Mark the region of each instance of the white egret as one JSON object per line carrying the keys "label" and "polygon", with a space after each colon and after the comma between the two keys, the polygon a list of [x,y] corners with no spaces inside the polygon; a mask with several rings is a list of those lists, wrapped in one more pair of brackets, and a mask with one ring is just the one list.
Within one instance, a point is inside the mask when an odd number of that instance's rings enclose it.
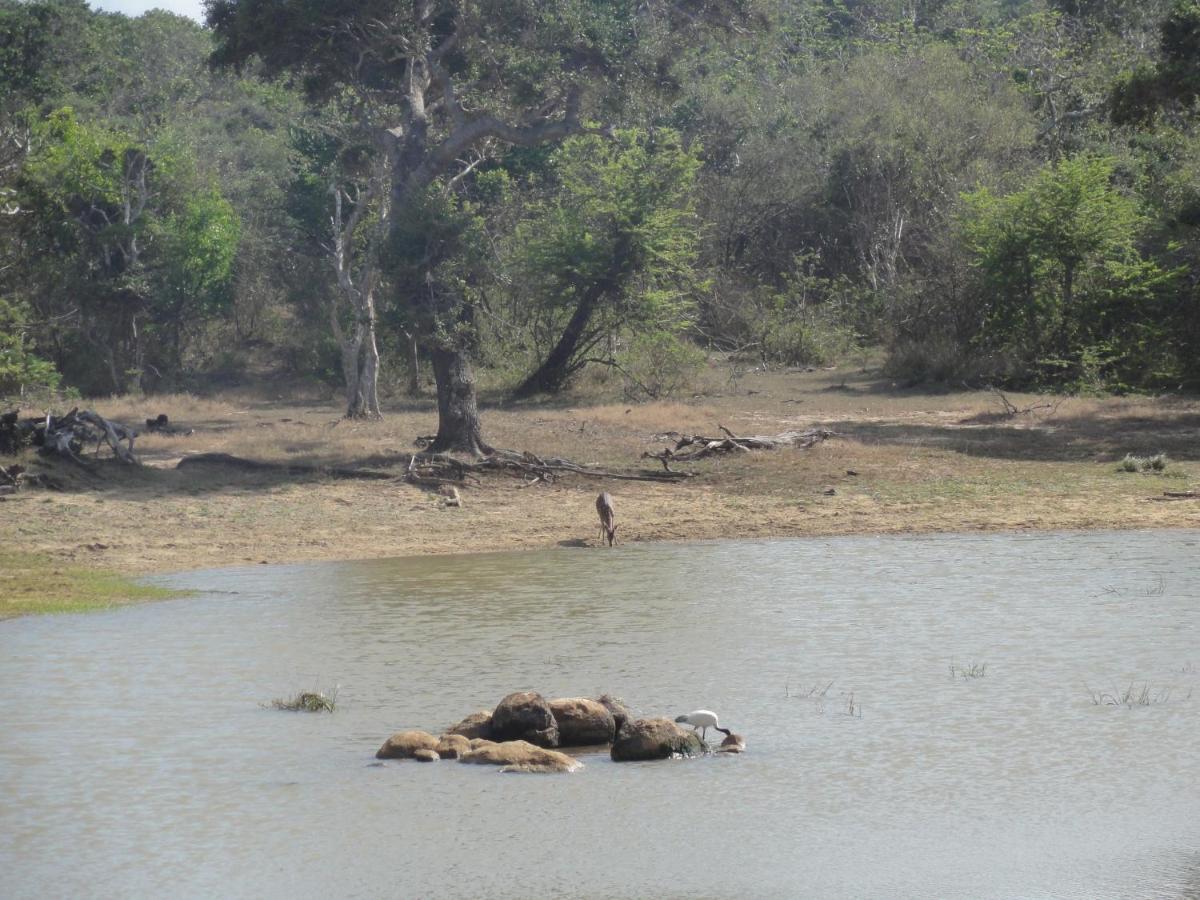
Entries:
{"label": "white egret", "polygon": [[693,725],[693,730],[702,729],[702,739],[706,739],[706,732],[708,727],[713,727],[719,731],[717,714],[711,711],[702,709],[694,711],[685,715],[678,716],[675,720],[676,723]]}

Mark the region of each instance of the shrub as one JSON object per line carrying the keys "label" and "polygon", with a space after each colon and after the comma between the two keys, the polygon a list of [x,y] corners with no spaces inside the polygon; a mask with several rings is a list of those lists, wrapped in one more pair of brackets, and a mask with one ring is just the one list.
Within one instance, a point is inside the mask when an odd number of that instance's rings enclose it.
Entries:
{"label": "shrub", "polygon": [[636,335],[624,351],[618,354],[618,366],[625,380],[625,392],[628,397],[655,399],[675,393],[689,385],[705,361],[704,351],[668,332],[659,331]]}

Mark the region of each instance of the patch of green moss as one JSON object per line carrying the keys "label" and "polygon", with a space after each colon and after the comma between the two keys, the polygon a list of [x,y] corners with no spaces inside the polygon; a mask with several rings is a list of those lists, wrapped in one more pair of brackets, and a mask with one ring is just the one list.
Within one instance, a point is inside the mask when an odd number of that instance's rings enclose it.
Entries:
{"label": "patch of green moss", "polygon": [[139,584],[115,573],[66,564],[43,555],[0,548],[0,619],[35,613],[84,612],[137,602],[166,599],[183,596],[186,592]]}

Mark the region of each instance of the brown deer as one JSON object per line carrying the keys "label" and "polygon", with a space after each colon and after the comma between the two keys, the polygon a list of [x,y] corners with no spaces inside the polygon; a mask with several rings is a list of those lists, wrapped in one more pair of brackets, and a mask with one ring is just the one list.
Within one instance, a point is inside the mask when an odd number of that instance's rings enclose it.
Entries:
{"label": "brown deer", "polygon": [[617,528],[615,521],[615,510],[611,495],[606,492],[601,492],[596,499],[596,508],[600,519],[601,539],[607,538],[608,546],[612,547],[615,542],[615,535]]}

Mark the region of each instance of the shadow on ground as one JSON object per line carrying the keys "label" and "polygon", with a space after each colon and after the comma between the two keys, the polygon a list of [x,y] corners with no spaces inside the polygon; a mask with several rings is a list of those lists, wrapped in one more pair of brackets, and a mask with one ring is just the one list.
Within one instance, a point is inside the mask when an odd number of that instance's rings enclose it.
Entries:
{"label": "shadow on ground", "polygon": [[1002,424],[986,424],[996,420],[990,415],[976,416],[956,423],[938,424],[877,421],[841,421],[832,426],[840,434],[871,444],[900,445],[939,449],[970,455],[1012,460],[1075,462],[1107,462],[1119,460],[1127,454],[1142,456],[1164,453],[1176,460],[1200,460],[1200,414],[1190,412],[1158,417],[1109,414],[1058,419],[1040,424],[1013,423],[1011,419]]}

